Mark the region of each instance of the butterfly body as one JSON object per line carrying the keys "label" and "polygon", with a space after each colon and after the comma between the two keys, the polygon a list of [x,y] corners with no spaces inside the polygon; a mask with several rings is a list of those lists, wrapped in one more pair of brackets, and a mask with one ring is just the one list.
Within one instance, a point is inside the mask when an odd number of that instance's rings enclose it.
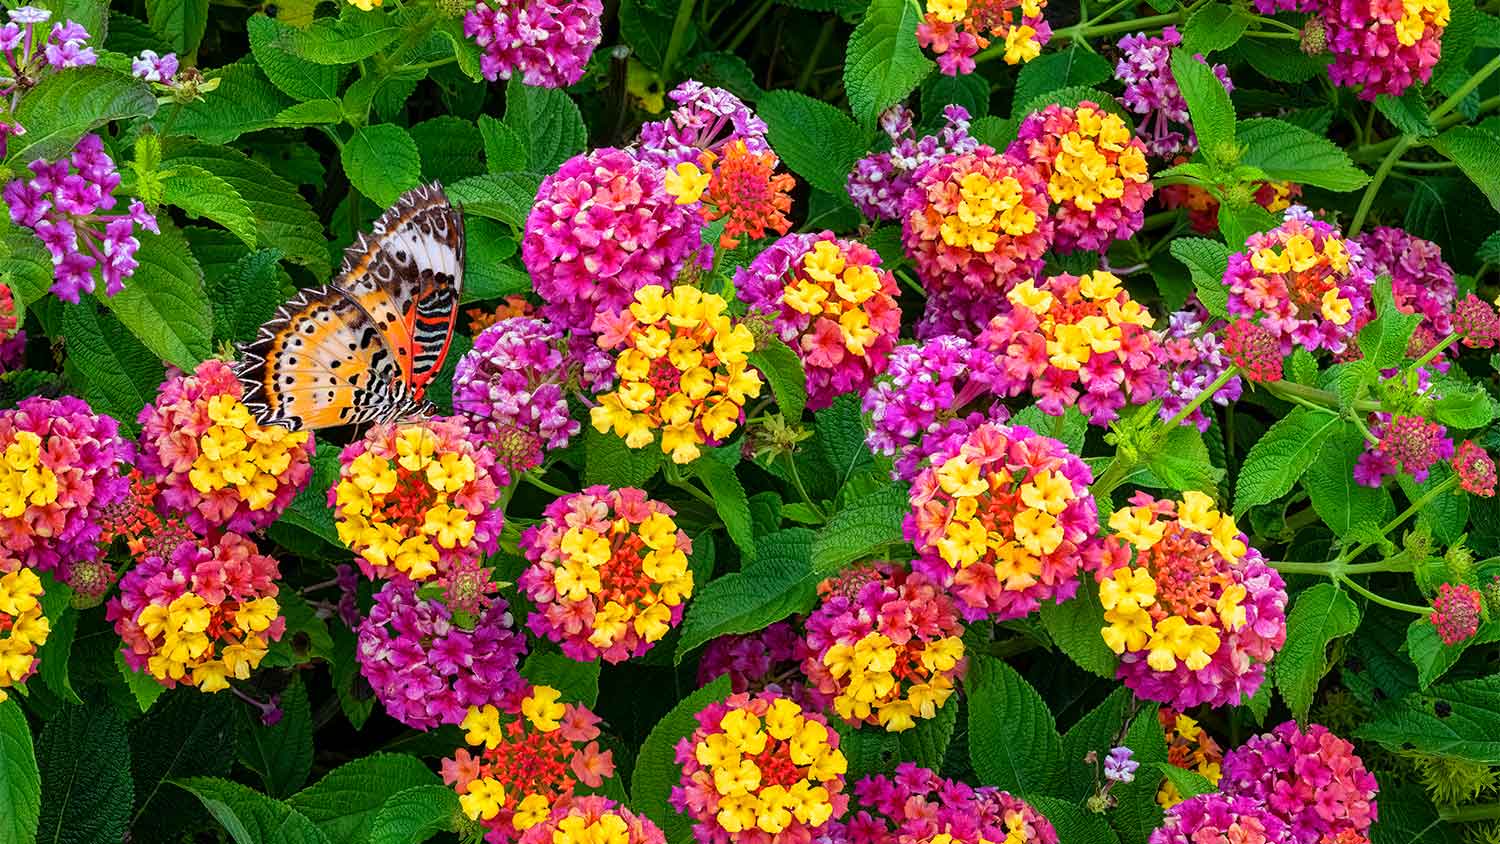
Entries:
{"label": "butterfly body", "polygon": [[244,402],[260,423],[307,429],[396,421],[423,415],[432,410],[422,397],[446,358],[461,296],[465,248],[461,211],[453,207],[436,183],[407,192],[346,250],[344,265],[333,284],[305,290],[283,305],[243,349],[237,372],[244,386]]}

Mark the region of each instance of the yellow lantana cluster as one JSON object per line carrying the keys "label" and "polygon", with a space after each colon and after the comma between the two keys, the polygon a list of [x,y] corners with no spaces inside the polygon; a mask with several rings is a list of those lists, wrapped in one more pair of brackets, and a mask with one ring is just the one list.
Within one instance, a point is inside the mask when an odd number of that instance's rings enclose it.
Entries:
{"label": "yellow lantana cluster", "polygon": [[20,518],[30,506],[45,506],[56,502],[60,494],[56,474],[49,468],[41,464],[41,437],[34,432],[21,430],[13,432],[14,441],[5,448],[0,460],[0,514],[7,518]]}
{"label": "yellow lantana cluster", "polygon": [[1395,31],[1399,42],[1404,46],[1414,46],[1419,42],[1430,27],[1436,30],[1444,30],[1452,18],[1449,0],[1402,0],[1402,17],[1395,25]]}
{"label": "yellow lantana cluster", "polygon": [[1077,372],[1096,354],[1117,354],[1122,348],[1122,325],[1133,325],[1143,329],[1151,328],[1154,321],[1150,312],[1126,294],[1118,277],[1106,271],[1100,270],[1077,277],[1076,285],[1063,280],[1051,280],[1045,289],[1038,289],[1030,279],[1017,286],[1006,296],[1012,304],[1030,311],[1037,316],[1039,330],[1045,338],[1049,364],[1061,370]]}
{"label": "yellow lantana cluster", "polygon": [[0,576],[0,703],[7,699],[6,688],[25,681],[32,671],[38,647],[45,643],[50,631],[49,621],[43,616],[39,599],[43,592],[41,581],[31,568],[20,568]]}
{"label": "yellow lantana cluster", "polygon": [[917,717],[932,718],[954,692],[953,672],[963,658],[965,650],[961,637],[950,636],[917,648],[916,663],[926,681],[912,682],[903,690],[902,675],[911,675],[913,666],[898,664],[898,658],[906,656],[907,647],[895,645],[889,636],[872,631],[852,645],[841,643],[831,646],[821,660],[832,676],[847,683],[833,701],[834,710],[850,723],[873,718],[888,731],[897,732],[915,727]]}
{"label": "yellow lantana cluster", "polygon": [[[1348,274],[1350,267],[1350,256],[1343,239],[1336,237],[1324,238],[1321,249],[1305,234],[1297,233],[1289,236],[1281,247],[1267,246],[1256,250],[1250,254],[1250,265],[1262,275],[1289,276],[1299,278],[1322,265],[1337,274]],[[1325,285],[1317,301],[1318,310],[1322,317],[1337,326],[1345,326],[1353,317],[1353,302],[1335,285]],[[1300,287],[1295,293],[1306,295]]]}
{"label": "yellow lantana cluster", "polygon": [[1005,175],[996,182],[984,173],[976,171],[963,175],[959,183],[959,200],[954,212],[943,217],[940,231],[943,241],[951,246],[985,254],[996,249],[1000,233],[1015,237],[1036,231],[1039,216],[1024,204],[1023,187],[1015,176]]}
{"label": "yellow lantana cluster", "polygon": [[1127,182],[1143,186],[1149,179],[1144,146],[1138,143],[1132,144],[1133,135],[1129,126],[1117,115],[1082,103],[1074,112],[1076,126],[1060,138],[1048,184],[1048,192],[1054,202],[1070,202],[1081,210],[1091,211],[1106,199],[1121,199],[1125,194]]}
{"label": "yellow lantana cluster", "polygon": [[[234,605],[211,606],[198,594],[186,592],[166,604],[152,603],[142,610],[136,621],[147,638],[158,643],[157,650],[147,661],[147,668],[157,679],[191,683],[206,693],[229,688],[228,678],[247,679],[267,653],[269,645],[266,635],[281,615],[279,605],[275,597],[265,596]],[[214,648],[222,640],[223,648]]]}
{"label": "yellow lantana cluster", "polygon": [[748,328],[728,318],[724,298],[686,286],[677,286],[668,293],[661,285],[647,285],[636,292],[634,302],[624,314],[600,317],[607,327],[598,340],[602,349],[615,350],[618,388],[599,397],[600,404],[591,409],[591,421],[598,432],[620,435],[631,449],[646,447],[661,433],[660,448],[677,463],[688,463],[700,456],[700,446],[726,440],[739,427],[745,400],[759,396],[763,381],[747,360],[755,342]]}
{"label": "yellow lantana cluster", "polygon": [[283,475],[291,465],[294,450],[306,445],[311,435],[305,431],[292,431],[279,425],[261,426],[255,422],[246,406],[233,396],[223,394],[212,397],[208,403],[208,415],[212,425],[199,436],[199,451],[189,472],[189,481],[198,492],[208,494],[232,488],[251,511],[265,510],[275,503]]}

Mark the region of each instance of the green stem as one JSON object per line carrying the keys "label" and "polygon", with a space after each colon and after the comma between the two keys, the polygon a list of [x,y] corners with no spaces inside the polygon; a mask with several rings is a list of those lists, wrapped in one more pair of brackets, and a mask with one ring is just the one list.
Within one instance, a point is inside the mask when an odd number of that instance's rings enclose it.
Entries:
{"label": "green stem", "polygon": [[1497,55],[1479,70],[1469,77],[1467,81],[1430,113],[1430,119],[1438,120],[1454,109],[1473,91],[1493,74],[1500,70],[1500,55]]}
{"label": "green stem", "polygon": [[1431,171],[1452,169],[1458,166],[1451,161],[1426,162],[1398,161],[1395,166],[1404,170]]}
{"label": "green stem", "polygon": [[1347,236],[1352,238],[1359,233],[1369,213],[1375,197],[1384,181],[1396,163],[1414,143],[1414,139],[1409,136],[1403,136],[1393,147],[1379,166],[1364,193],[1348,230]]}
{"label": "green stem", "polygon": [[817,40],[796,83],[796,90],[806,91],[811,82],[815,70],[823,52],[832,39],[838,18],[830,16],[825,22],[820,32]]}
{"label": "green stem", "polygon": [[1333,577],[1339,575],[1354,575],[1411,571],[1410,563],[1404,561],[1399,565],[1392,565],[1390,561],[1398,559],[1394,557],[1389,560],[1376,563],[1340,565],[1337,560],[1322,562],[1273,561],[1270,565],[1282,574],[1313,574]]}
{"label": "green stem", "polygon": [[1356,427],[1360,432],[1363,438],[1371,445],[1378,445],[1379,439],[1370,430],[1362,417],[1362,414],[1353,414],[1351,418]]}
{"label": "green stem", "polygon": [[1415,369],[1425,365],[1431,361],[1454,343],[1460,339],[1458,332],[1450,335],[1430,349],[1410,366],[1409,369]]}
{"label": "green stem", "polygon": [[[1291,401],[1291,396],[1296,396],[1321,406],[1335,410],[1341,407],[1339,398],[1335,393],[1284,380],[1277,382],[1268,382],[1262,385],[1273,395],[1284,400]],[[1380,402],[1365,400],[1353,402],[1353,409],[1357,412],[1368,412],[1381,410],[1382,406]]]}
{"label": "green stem", "polygon": [[[1410,518],[1420,512],[1439,496],[1449,493],[1458,486],[1459,478],[1456,474],[1426,492],[1401,513],[1381,528],[1379,533],[1383,536],[1388,535]],[[1372,545],[1372,541],[1360,544],[1341,555],[1339,559],[1345,562],[1355,559]]]}
{"label": "green stem", "polygon": [[1263,16],[1255,16],[1256,23],[1265,26],[1270,26],[1301,37],[1301,32],[1298,28],[1274,18]]}
{"label": "green stem", "polygon": [[761,4],[750,16],[726,46],[727,52],[734,52],[749,36],[772,7],[772,0],[762,0]]}
{"label": "green stem", "polygon": [[675,61],[682,49],[688,28],[691,23],[694,6],[694,0],[679,0],[678,8],[661,69],[661,75],[664,84],[668,84]]}
{"label": "green stem", "polygon": [[786,457],[794,487],[805,503],[822,519],[826,521],[827,516],[822,509],[809,494],[804,484],[794,457],[787,453]]}
{"label": "green stem", "polygon": [[1500,818],[1500,803],[1487,803],[1489,804],[1439,808],[1439,814],[1442,820],[1449,823],[1487,820]]}
{"label": "green stem", "polygon": [[1431,615],[1431,608],[1418,606],[1388,599],[1360,585],[1349,577],[1341,574],[1334,577],[1340,583],[1373,602],[1388,608],[1420,615],[1425,617]]}
{"label": "green stem", "polygon": [[563,496],[571,494],[567,491],[546,482],[531,472],[521,473],[521,478],[533,486],[540,490],[556,496]]}
{"label": "green stem", "polygon": [[1284,32],[1256,31],[1248,31],[1244,34],[1249,37],[1271,40],[1287,40],[1300,41],[1301,37],[1300,33],[1294,32],[1290,33]]}

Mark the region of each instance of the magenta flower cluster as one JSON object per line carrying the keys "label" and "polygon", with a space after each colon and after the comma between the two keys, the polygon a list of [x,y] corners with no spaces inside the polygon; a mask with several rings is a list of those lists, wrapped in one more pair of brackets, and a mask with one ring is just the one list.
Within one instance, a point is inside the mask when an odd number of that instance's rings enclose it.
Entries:
{"label": "magenta flower cluster", "polygon": [[1148,844],[1288,844],[1286,824],[1261,803],[1249,797],[1211,792],[1181,801],[1167,810],[1162,826],[1152,833]]}
{"label": "magenta flower cluster", "polygon": [[135,255],[141,243],[134,234],[136,225],[159,234],[157,220],[139,200],[131,200],[126,214],[106,214],[117,205],[113,192],[122,180],[112,159],[105,153],[102,140],[96,135],[86,135],[68,158],[50,162],[42,158],[30,163],[31,179],[19,178],[8,183],[2,192],[13,223],[32,229],[52,256],[54,280],[51,290],[63,300],[77,304],[82,294],[95,292],[97,271],[104,281],[106,294],[112,296],[124,289],[124,280],[133,274],[137,266]]}
{"label": "magenta flower cluster", "polygon": [[1337,85],[1360,88],[1358,94],[1361,99],[1374,101],[1380,94],[1399,96],[1417,82],[1427,83],[1440,57],[1443,34],[1449,22],[1448,2],[1388,2],[1384,0],[1321,0],[1321,13],[1327,49],[1333,54],[1333,60],[1328,69],[1329,79]]}
{"label": "magenta flower cluster", "polygon": [[908,194],[933,164],[947,156],[974,152],[980,143],[969,134],[970,116],[967,110],[955,104],[944,108],[944,126],[938,133],[917,139],[912,132],[912,114],[899,103],[881,115],[880,124],[891,140],[892,149],[871,154],[857,161],[848,178],[847,192],[861,213],[873,220],[896,220],[901,217]]}
{"label": "magenta flower cluster", "polygon": [[[1117,45],[1123,53],[1116,66],[1115,77],[1125,85],[1119,100],[1127,109],[1143,117],[1136,131],[1153,156],[1170,159],[1179,154],[1196,150],[1197,138],[1189,120],[1187,105],[1170,67],[1171,50],[1182,45],[1182,36],[1175,26],[1167,26],[1158,37],[1139,33],[1122,38]],[[1215,64],[1210,67],[1228,92],[1234,88],[1224,64]]]}
{"label": "magenta flower cluster", "polygon": [[808,686],[800,671],[801,662],[811,653],[804,638],[791,621],[780,621],[760,630],[745,634],[725,635],[712,640],[705,648],[700,658],[697,679],[699,685],[704,686],[721,676],[729,675],[733,693],[771,691],[785,695],[808,709],[822,709],[826,701]]}
{"label": "magenta flower cluster", "polygon": [[1370,432],[1380,440],[1374,444],[1367,443],[1353,470],[1354,479],[1363,486],[1379,487],[1387,476],[1402,473],[1407,474],[1418,484],[1425,483],[1434,464],[1453,458],[1455,446],[1445,426],[1421,417],[1376,413],[1371,416]]}
{"label": "magenta flower cluster", "polygon": [[602,39],[601,23],[603,8],[602,0],[479,0],[474,9],[465,15],[463,26],[465,35],[474,40],[482,50],[481,71],[488,80],[510,79],[518,70],[525,84],[538,87],[561,88],[575,84],[584,76],[590,58]]}
{"label": "magenta flower cluster", "polygon": [[525,228],[521,255],[537,292],[544,300],[543,314],[563,330],[589,334],[596,314],[624,311],[640,288],[654,283],[670,289],[683,267],[702,246],[703,219],[694,207],[681,205],[665,190],[665,170],[620,149],[604,148],[573,157],[542,182]]}
{"label": "magenta flower cluster", "polygon": [[1364,836],[1378,817],[1376,779],[1370,774],[1351,743],[1331,733],[1326,727],[1314,723],[1302,731],[1295,721],[1289,721],[1227,753],[1222,764],[1221,792],[1261,802],[1269,812],[1287,825],[1288,837],[1289,844],[1317,844],[1348,832]]}
{"label": "magenta flower cluster", "polygon": [[1413,236],[1401,228],[1380,226],[1355,238],[1362,248],[1364,266],[1375,276],[1386,275],[1390,276],[1395,307],[1403,313],[1419,314],[1422,318],[1407,348],[1417,358],[1453,331],[1452,315],[1457,297],[1457,287],[1452,268],[1443,260],[1440,247],[1433,242]]}
{"label": "magenta flower cluster", "polygon": [[[97,57],[93,49],[87,46],[88,33],[82,26],[70,20],[65,23],[55,23],[44,39],[36,29],[51,18],[51,11],[31,6],[23,6],[8,12],[8,20],[0,29],[0,54],[6,63],[6,71],[0,75],[0,98],[7,100],[0,109],[12,121],[24,94],[34,87],[47,72],[96,64]],[[0,158],[6,154],[9,138],[24,135],[26,130],[20,123],[0,119]]]}
{"label": "magenta flower cluster", "polygon": [[854,786],[855,804],[840,834],[831,838],[851,844],[894,844],[943,840],[959,844],[983,844],[987,842],[1010,844],[1059,844],[1058,835],[1049,821],[1028,803],[992,786],[975,788],[963,782],[946,779],[929,769],[907,762],[898,765],[893,775],[866,776]]}
{"label": "magenta flower cluster", "polygon": [[526,639],[514,629],[513,618],[504,600],[493,596],[468,625],[461,625],[445,602],[421,597],[416,584],[403,578],[385,583],[376,595],[369,615],[358,627],[357,655],[361,670],[388,714],[410,727],[421,730],[462,722],[470,707],[493,705],[503,710],[514,709],[528,687],[519,674],[519,662],[526,650]]}
{"label": "magenta flower cluster", "polygon": [[[1161,397],[1160,419],[1169,420],[1217,379],[1233,362],[1225,351],[1219,332],[1224,323],[1205,326],[1209,314],[1194,300],[1188,307],[1169,316],[1167,328],[1161,333],[1160,342],[1161,355],[1167,374],[1167,385]],[[1242,379],[1236,375],[1228,381],[1213,394],[1211,401],[1223,407],[1239,399],[1243,390]],[[1207,431],[1212,422],[1201,406],[1196,408],[1184,419],[1185,423],[1194,425],[1201,433]]]}
{"label": "magenta flower cluster", "polygon": [[701,165],[701,156],[705,151],[718,155],[727,145],[743,140],[747,152],[758,153],[771,150],[767,140],[768,126],[741,99],[725,89],[705,85],[690,78],[668,94],[677,105],[665,120],[645,122],[640,129],[637,146],[640,159],[670,169],[682,163]]}

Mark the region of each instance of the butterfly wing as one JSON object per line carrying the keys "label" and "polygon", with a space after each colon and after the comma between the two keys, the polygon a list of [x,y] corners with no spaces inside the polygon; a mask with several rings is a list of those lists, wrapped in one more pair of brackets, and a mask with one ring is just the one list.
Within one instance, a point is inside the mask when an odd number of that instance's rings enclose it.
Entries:
{"label": "butterfly wing", "polygon": [[413,398],[420,399],[427,385],[440,370],[448,352],[462,290],[465,243],[461,210],[454,208],[439,185],[435,183],[408,191],[374,223],[371,234],[362,234],[346,251],[344,264],[334,285],[361,306],[381,333]]}
{"label": "butterfly wing", "polygon": [[282,306],[251,343],[244,345],[237,373],[245,389],[243,401],[260,424],[275,424],[298,429],[318,429],[344,425],[387,421],[411,414],[417,410],[396,357],[370,314],[338,288],[328,286],[306,289]]}

